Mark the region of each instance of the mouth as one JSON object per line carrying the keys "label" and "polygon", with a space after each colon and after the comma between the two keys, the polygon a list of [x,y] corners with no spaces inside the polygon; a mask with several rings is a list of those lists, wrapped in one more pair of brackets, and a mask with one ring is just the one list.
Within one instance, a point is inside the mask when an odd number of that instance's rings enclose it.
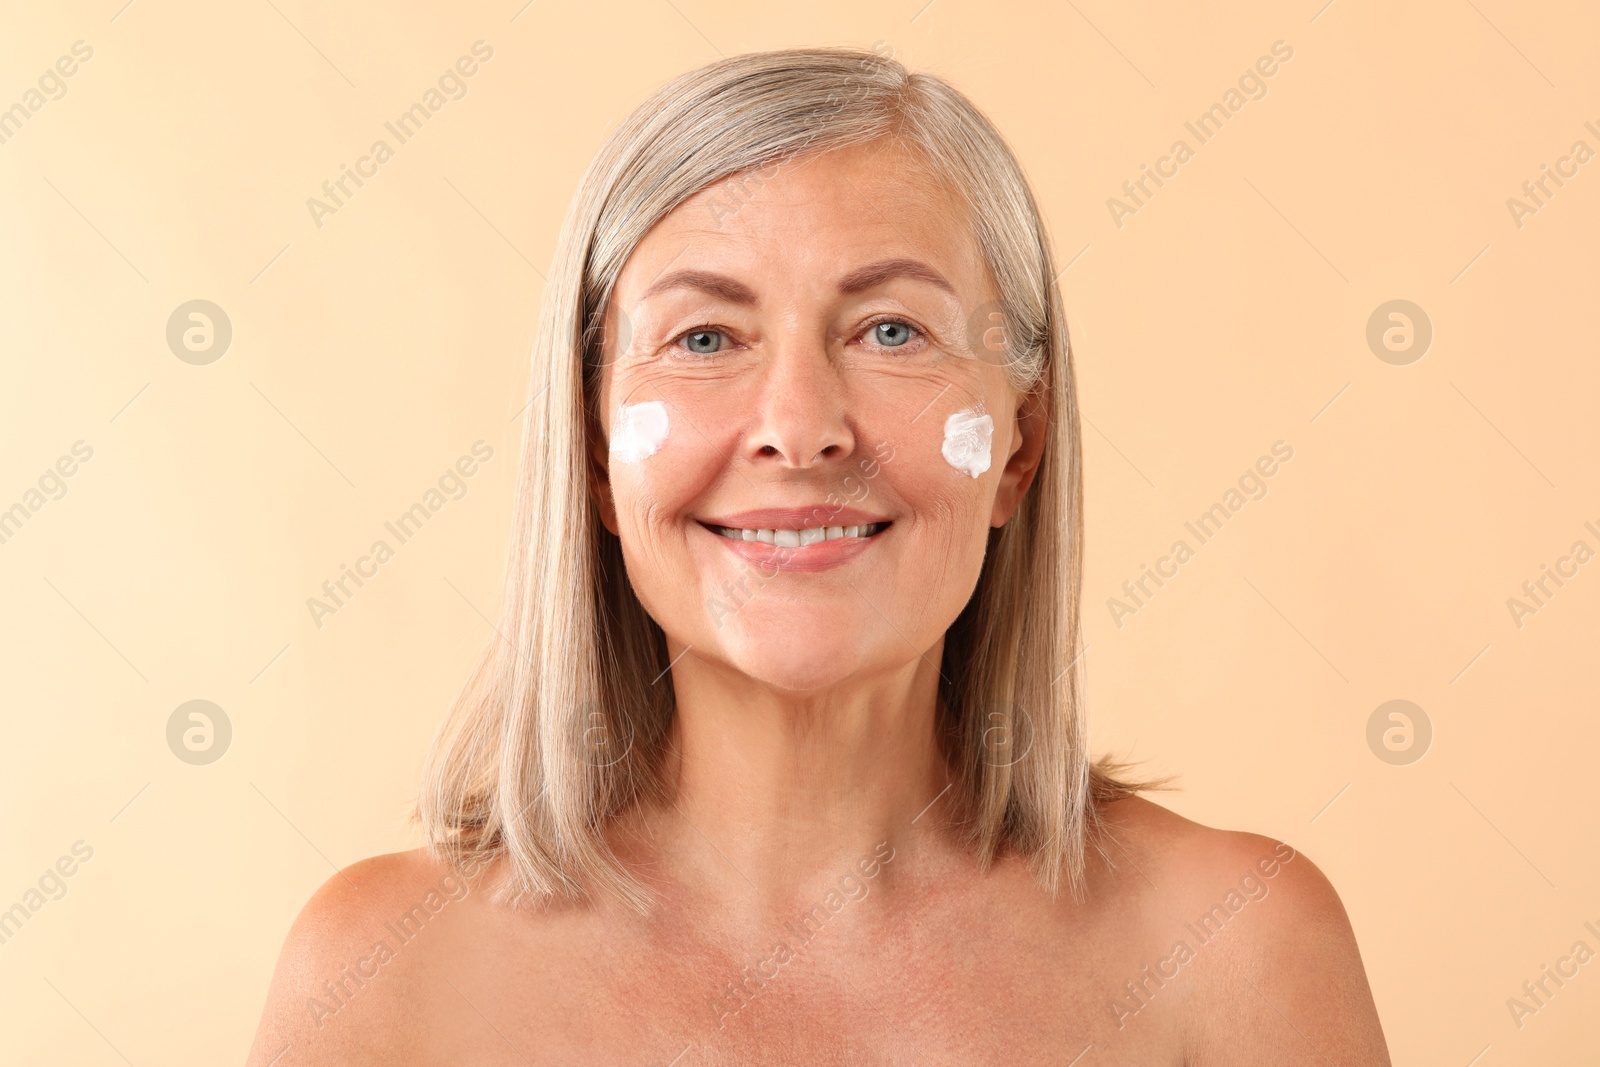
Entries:
{"label": "mouth", "polygon": [[770,577],[780,572],[816,572],[842,565],[874,547],[895,523],[888,519],[852,508],[766,509],[716,517],[721,521],[697,520],[699,524],[744,563],[755,565],[761,573]]}
{"label": "mouth", "polygon": [[739,542],[756,542],[788,548],[804,548],[821,543],[847,539],[864,539],[873,537],[889,527],[892,523],[884,521],[856,525],[791,528],[758,528],[725,526],[709,523],[701,523],[710,531],[729,540]]}

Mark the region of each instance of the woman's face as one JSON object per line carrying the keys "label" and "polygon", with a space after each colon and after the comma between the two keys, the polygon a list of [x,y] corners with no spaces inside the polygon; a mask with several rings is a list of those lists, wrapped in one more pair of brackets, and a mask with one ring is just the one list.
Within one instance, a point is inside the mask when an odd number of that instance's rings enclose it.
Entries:
{"label": "woman's face", "polygon": [[595,493],[605,525],[620,538],[629,578],[643,605],[678,647],[784,690],[807,691],[900,668],[934,647],[969,599],[979,577],[989,529],[1008,521],[1033,475],[1043,444],[1042,397],[1020,394],[1008,383],[994,292],[962,202],[932,179],[912,154],[886,140],[796,161],[711,185],[673,210],[641,240],[621,272],[606,314],[599,410],[603,435],[591,441]]}

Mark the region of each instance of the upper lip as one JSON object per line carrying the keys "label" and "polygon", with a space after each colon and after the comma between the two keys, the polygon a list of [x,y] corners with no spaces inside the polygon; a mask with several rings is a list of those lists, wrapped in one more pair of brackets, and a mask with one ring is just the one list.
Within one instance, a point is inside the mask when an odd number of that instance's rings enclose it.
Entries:
{"label": "upper lip", "polygon": [[750,510],[721,516],[701,518],[704,524],[737,529],[801,529],[834,526],[857,526],[891,521],[884,516],[876,515],[851,507],[836,508],[831,504],[820,503],[806,508],[770,508]]}

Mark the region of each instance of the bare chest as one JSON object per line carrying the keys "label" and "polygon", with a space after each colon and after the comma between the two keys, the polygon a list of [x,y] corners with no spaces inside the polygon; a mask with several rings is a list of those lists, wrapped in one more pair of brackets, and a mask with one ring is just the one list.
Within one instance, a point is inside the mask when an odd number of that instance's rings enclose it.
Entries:
{"label": "bare chest", "polygon": [[452,960],[450,986],[413,1001],[431,1005],[439,1015],[428,1031],[445,1037],[436,1051],[477,1063],[696,1064],[1105,1064],[1175,1065],[1181,1063],[1181,986],[1174,981],[1157,988],[1144,981],[1140,1000],[1130,998],[1127,983],[1141,979],[1141,965],[1127,946],[1095,937],[1068,938],[1057,926],[1024,923],[966,924],[955,930],[912,920],[899,928],[861,925],[814,932],[790,928],[739,946],[710,949],[691,938],[552,940],[533,946],[513,938]]}

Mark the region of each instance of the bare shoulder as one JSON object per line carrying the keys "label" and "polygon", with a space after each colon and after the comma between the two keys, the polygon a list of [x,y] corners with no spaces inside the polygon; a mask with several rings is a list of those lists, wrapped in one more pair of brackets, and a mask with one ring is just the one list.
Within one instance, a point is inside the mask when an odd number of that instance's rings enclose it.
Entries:
{"label": "bare shoulder", "polygon": [[1146,884],[1160,889],[1163,901],[1192,903],[1232,887],[1247,896],[1274,897],[1280,905],[1344,917],[1343,907],[1330,882],[1319,868],[1290,844],[1260,834],[1214,828],[1193,821],[1142,797],[1131,797],[1101,808],[1106,833],[1103,848],[1110,865],[1126,864],[1143,873]]}
{"label": "bare shoulder", "polygon": [[1186,1064],[1324,1064],[1328,1062],[1387,1065],[1390,1061],[1354,933],[1338,893],[1319,867],[1289,843],[1255,833],[1218,829],[1194,822],[1138,796],[1103,808],[1107,863],[1129,865],[1152,906],[1142,911],[1170,916],[1172,950],[1154,966],[1158,974],[1187,977]]}
{"label": "bare shoulder", "polygon": [[251,1067],[308,1067],[316,1064],[401,1063],[415,1023],[400,1008],[415,983],[416,973],[427,952],[427,931],[444,925],[447,911],[463,909],[461,902],[476,891],[466,878],[420,849],[369,858],[336,872],[313,894],[293,922],[281,950],[248,1062]]}

